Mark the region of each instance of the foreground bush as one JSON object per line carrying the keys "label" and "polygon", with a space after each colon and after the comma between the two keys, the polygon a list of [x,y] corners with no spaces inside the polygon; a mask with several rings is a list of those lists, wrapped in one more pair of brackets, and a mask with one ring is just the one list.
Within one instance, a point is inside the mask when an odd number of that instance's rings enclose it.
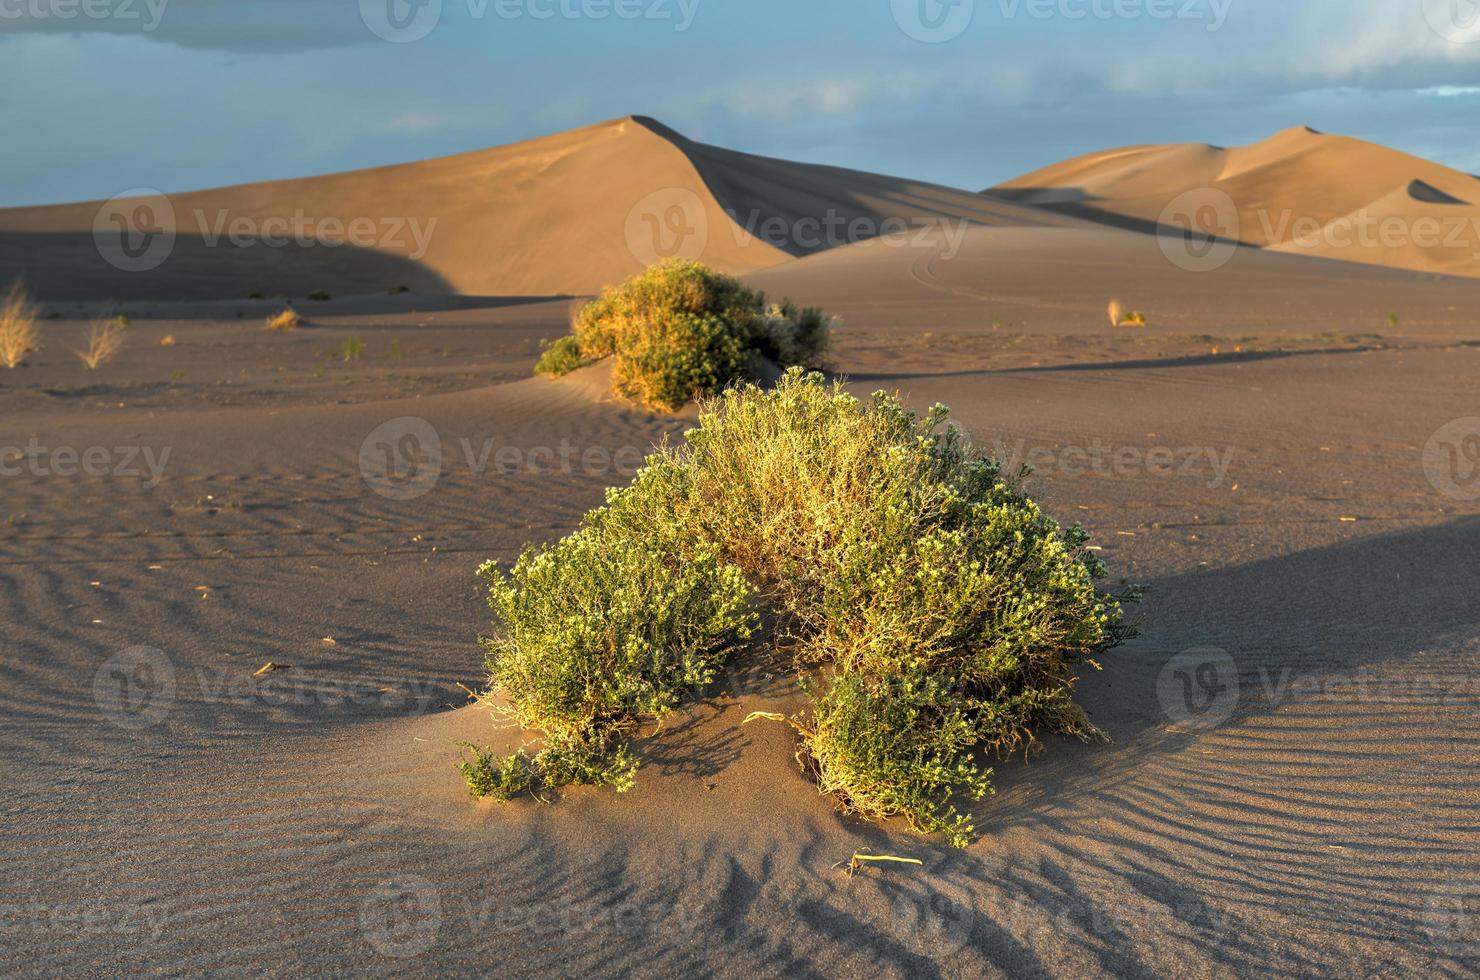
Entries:
{"label": "foreground bush", "polygon": [[817,309],[799,310],[788,303],[768,307],[764,294],[746,288],[739,281],[694,262],[675,260],[649,269],[606,292],[577,312],[573,334],[551,344],[536,366],[537,372],[558,377],[586,364],[609,357],[614,358],[613,383],[617,393],[655,408],[672,411],[697,397],[715,394],[734,381],[757,377],[765,361],[781,366],[817,366],[829,343],[830,320]]}
{"label": "foreground bush", "polygon": [[544,732],[545,749],[533,759],[483,760],[474,773],[491,768],[499,772],[494,785],[503,789],[530,783],[557,785],[570,782],[607,783],[623,791],[630,786],[636,763],[624,744],[642,719],[661,719],[676,707],[684,694],[704,688],[733,643],[749,637],[754,615],[750,610],[750,590],[739,571],[701,547],[686,547],[669,534],[634,535],[600,511],[588,516],[582,529],[552,546],[525,551],[507,577],[490,564],[481,569],[490,586],[489,601],[501,625],[497,635],[485,641],[491,683],[510,698],[522,727]]}
{"label": "foreground bush", "polygon": [[[652,659],[657,639],[647,618],[669,616],[656,588],[666,574],[701,592],[719,581],[765,596],[782,635],[795,642],[813,709],[791,722],[803,738],[798,757],[845,809],[873,818],[902,815],[921,832],[946,832],[958,845],[970,839],[972,823],[954,807],[956,797],[979,798],[989,790],[991,772],[977,761],[983,747],[1003,753],[1036,749],[1039,729],[1091,739],[1100,735],[1073,699],[1074,670],[1126,637],[1120,603],[1095,585],[1106,574],[1079,527],[1063,529],[1003,478],[1000,463],[974,455],[938,406],[922,420],[882,393],[866,405],[819,377],[793,370],[770,393],[750,386],[709,404],[685,446],[656,453],[631,487],[615,492],[562,547],[589,548],[583,536],[597,534],[605,545],[556,583],[524,573],[522,590],[493,582],[503,645],[529,673],[491,671],[493,683],[519,704],[522,719],[547,730],[544,691],[554,689],[569,703],[609,703],[610,690],[627,690],[631,669],[603,651],[634,645]],[[549,596],[569,593],[576,579],[584,626],[606,644],[563,644],[555,657],[541,650],[572,627],[572,610]],[[631,582],[651,582],[649,608],[634,613]],[[639,716],[675,704],[624,697]],[[679,672],[687,682],[712,673],[714,659],[706,655],[704,671]],[[682,662],[684,646],[654,663]],[[700,557],[699,571],[687,572],[689,555]],[[632,728],[594,727],[619,736]]]}

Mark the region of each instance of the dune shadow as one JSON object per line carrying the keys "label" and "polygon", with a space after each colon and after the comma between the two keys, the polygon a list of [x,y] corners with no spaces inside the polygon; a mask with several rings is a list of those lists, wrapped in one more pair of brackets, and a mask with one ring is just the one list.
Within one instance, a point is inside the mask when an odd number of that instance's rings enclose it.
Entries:
{"label": "dune shadow", "polygon": [[154,251],[110,251],[107,258],[92,232],[38,232],[0,230],[0,282],[21,278],[41,301],[107,301],[214,300],[262,295],[306,296],[320,290],[339,294],[382,293],[401,288],[427,293],[453,293],[453,285],[425,264],[402,254],[335,241],[292,241],[233,244],[229,238],[209,239],[201,235],[178,235]]}

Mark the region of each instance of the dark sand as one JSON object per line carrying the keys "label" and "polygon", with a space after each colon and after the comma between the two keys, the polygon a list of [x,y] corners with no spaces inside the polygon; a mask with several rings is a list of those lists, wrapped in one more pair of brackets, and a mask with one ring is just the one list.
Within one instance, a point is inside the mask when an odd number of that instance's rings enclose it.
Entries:
{"label": "dark sand", "polygon": [[[1441,426],[1480,413],[1480,284],[1248,251],[1214,274],[1187,274],[1131,232],[1042,228],[977,229],[953,259],[933,247],[844,247],[756,274],[756,283],[843,315],[836,361],[857,392],[898,388],[919,408],[943,400],[979,444],[1038,462],[1032,486],[1055,515],[1087,524],[1115,575],[1150,583],[1143,635],[1082,680],[1082,698],[1113,744],[1051,742],[1041,758],[997,763],[999,793],[975,808],[982,838],[967,850],[840,816],[798,769],[785,727],[739,724],[749,711],[798,706],[785,668],[748,660],[659,738],[642,742],[639,786],[627,795],[584,789],[501,807],[470,800],[453,768],[456,739],[519,744],[458,687],[479,685],[484,609],[475,567],[568,531],[635,455],[688,423],[615,403],[587,381],[527,378],[539,341],[564,332],[570,303],[399,295],[300,304],[314,324],[294,334],[264,331],[273,303],[129,304],[129,345],[115,363],[88,374],[71,354],[92,308],[56,303],[43,354],[0,379],[0,446],[103,448],[89,476],[26,471],[0,478],[0,767],[3,771],[0,971],[36,975],[120,973],[971,976],[1474,976],[1480,947],[1480,500],[1428,479]],[[361,446],[381,426],[384,446],[435,430],[443,454],[436,481],[391,486],[365,479]],[[857,850],[921,858],[848,877],[839,868]],[[1111,295],[1148,314],[1150,327],[1111,329],[1104,310]],[[338,359],[348,337],[366,344],[359,361]],[[145,466],[170,452],[156,486]],[[290,668],[253,679],[268,661]]]}

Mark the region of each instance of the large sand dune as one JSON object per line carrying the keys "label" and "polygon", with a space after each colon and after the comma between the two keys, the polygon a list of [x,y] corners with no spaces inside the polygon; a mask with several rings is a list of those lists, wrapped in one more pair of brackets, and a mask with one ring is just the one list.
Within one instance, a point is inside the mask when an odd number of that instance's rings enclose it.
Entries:
{"label": "large sand dune", "polygon": [[1139,230],[1177,225],[1201,209],[1211,217],[1207,228],[1250,245],[1355,262],[1455,275],[1480,276],[1480,179],[1404,153],[1364,141],[1296,127],[1253,145],[1228,149],[1198,144],[1129,147],[1087,154],[1011,180],[988,190],[987,195]]}
{"label": "large sand dune", "polygon": [[[515,296],[589,294],[660,259],[681,254],[735,274],[773,266],[800,255],[879,235],[901,235],[948,222],[953,230],[966,222],[1066,224],[1069,218],[915,181],[765,158],[696,144],[648,118],[629,117],[532,141],[424,162],[311,178],[144,198],[144,213],[132,202],[0,210],[0,278],[22,272],[43,297],[57,299],[221,299],[252,294],[302,296],[310,292],[367,293],[404,285],[420,291]],[[173,245],[158,265],[117,254],[122,226],[174,232]],[[93,231],[101,216],[105,249],[100,252]],[[142,252],[148,242],[134,234],[130,244]]]}

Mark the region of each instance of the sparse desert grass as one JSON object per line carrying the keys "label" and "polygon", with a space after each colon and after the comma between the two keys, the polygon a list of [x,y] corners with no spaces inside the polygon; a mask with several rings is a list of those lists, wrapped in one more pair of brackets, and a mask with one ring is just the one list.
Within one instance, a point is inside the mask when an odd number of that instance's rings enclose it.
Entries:
{"label": "sparse desert grass", "polygon": [[126,317],[116,316],[114,317],[103,317],[93,321],[85,335],[85,349],[76,352],[79,358],[88,370],[95,370],[115,357],[124,346],[128,321]]}
{"label": "sparse desert grass", "polygon": [[350,337],[343,341],[339,349],[339,355],[342,361],[347,362],[359,360],[363,353],[366,345],[357,337]]}
{"label": "sparse desert grass", "polygon": [[573,334],[550,344],[536,366],[536,372],[558,377],[595,360],[614,358],[613,384],[618,393],[660,410],[673,411],[695,398],[715,394],[731,383],[756,377],[765,360],[780,366],[818,367],[829,345],[832,321],[817,309],[798,309],[788,302],[768,306],[764,295],[699,263],[677,260],[655,266],[608,290],[577,312]]}
{"label": "sparse desert grass", "polygon": [[306,322],[295,309],[289,307],[268,318],[266,324],[268,329],[274,331],[290,331],[299,329]]}
{"label": "sparse desert grass", "polygon": [[1144,313],[1134,310],[1126,310],[1122,303],[1117,299],[1112,299],[1109,303],[1107,312],[1112,326],[1116,327],[1125,326],[1144,326],[1148,323]]}
{"label": "sparse desert grass", "polygon": [[23,363],[28,356],[41,348],[41,338],[39,326],[39,309],[22,283],[18,281],[12,284],[0,304],[0,364],[13,369]]}
{"label": "sparse desert grass", "polygon": [[816,375],[792,369],[772,392],[748,385],[707,403],[685,446],[665,448],[564,542],[525,553],[507,576],[485,565],[496,622],[488,657],[491,685],[511,698],[521,723],[544,731],[555,757],[521,762],[486,758],[469,771],[470,785],[508,786],[508,766],[523,766],[541,786],[576,780],[630,785],[637,763],[625,747],[640,720],[660,718],[709,681],[720,659],[755,626],[748,606],[780,625],[780,634],[795,648],[812,710],[789,721],[801,737],[799,759],[844,809],[872,818],[902,815],[921,832],[942,832],[964,845],[974,828],[953,802],[989,792],[991,771],[977,761],[982,747],[1006,753],[1034,751],[1040,729],[1092,739],[1100,734],[1072,698],[1076,670],[1128,636],[1118,597],[1097,588],[1106,571],[1078,527],[1062,528],[1009,483],[999,462],[976,455],[948,423],[943,406],[920,418],[882,392],[866,405]]}

